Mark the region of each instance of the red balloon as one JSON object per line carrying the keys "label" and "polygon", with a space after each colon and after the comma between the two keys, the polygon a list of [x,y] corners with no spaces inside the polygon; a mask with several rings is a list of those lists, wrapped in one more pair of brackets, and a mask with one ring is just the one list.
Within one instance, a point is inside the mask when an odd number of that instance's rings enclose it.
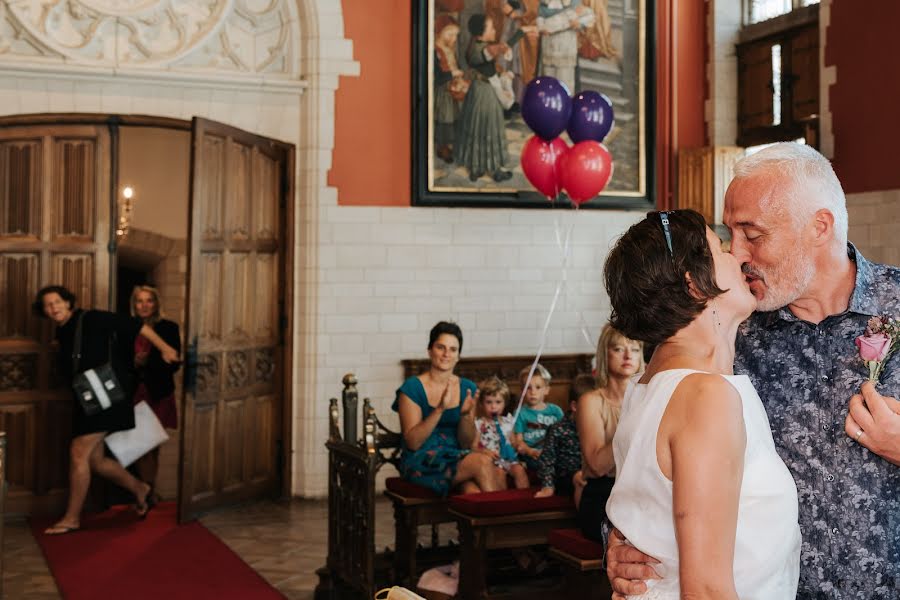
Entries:
{"label": "red balloon", "polygon": [[611,178],[613,167],[612,158],[607,148],[601,143],[591,140],[586,140],[573,145],[560,161],[559,176],[560,183],[575,204],[580,205],[594,197],[603,190]]}
{"label": "red balloon", "polygon": [[521,165],[525,175],[535,188],[549,199],[553,199],[563,190],[559,177],[559,164],[562,157],[568,151],[568,147],[564,141],[558,137],[548,142],[535,135],[527,140],[523,148],[521,156]]}

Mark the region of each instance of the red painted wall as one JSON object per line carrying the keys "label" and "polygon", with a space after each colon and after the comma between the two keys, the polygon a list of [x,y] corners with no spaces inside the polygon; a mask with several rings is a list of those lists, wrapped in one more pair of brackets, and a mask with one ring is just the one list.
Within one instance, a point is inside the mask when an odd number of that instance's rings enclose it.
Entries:
{"label": "red painted wall", "polygon": [[846,192],[853,193],[900,188],[900,169],[897,164],[900,157],[900,119],[897,114],[900,97],[900,79],[896,75],[895,60],[900,54],[900,37],[897,33],[897,25],[900,21],[900,3],[895,0],[869,0],[863,3],[846,0],[832,0],[829,26],[826,31],[825,64],[836,66],[837,81],[827,91],[833,119],[834,145],[833,164]]}
{"label": "red painted wall", "polygon": [[[353,56],[360,64],[360,77],[341,77],[335,100],[335,148],[328,183],[337,188],[340,205],[409,205],[411,181],[410,49],[411,43],[411,3],[407,0],[379,0],[377,9],[371,0],[342,0],[345,36],[353,40]],[[699,146],[705,144],[704,104],[705,58],[703,46],[705,38],[704,0],[656,0],[658,25],[657,83],[658,87],[657,134],[657,155],[658,200],[661,207],[666,207],[671,195],[673,147]],[[678,122],[676,137],[673,122]]]}
{"label": "red painted wall", "polygon": [[360,77],[341,77],[335,99],[335,144],[332,166],[328,176],[328,184],[337,187],[339,205],[410,205],[411,171],[411,117],[410,112],[411,74],[411,2],[407,0],[342,0],[345,37],[353,39],[353,58],[360,63]]}
{"label": "red painted wall", "polygon": [[705,116],[707,45],[706,25],[707,15],[707,3],[703,0],[679,0],[674,5],[675,12],[674,17],[676,58],[674,68],[676,85],[675,94],[676,101],[675,137],[678,148],[694,148],[706,145],[707,139]]}

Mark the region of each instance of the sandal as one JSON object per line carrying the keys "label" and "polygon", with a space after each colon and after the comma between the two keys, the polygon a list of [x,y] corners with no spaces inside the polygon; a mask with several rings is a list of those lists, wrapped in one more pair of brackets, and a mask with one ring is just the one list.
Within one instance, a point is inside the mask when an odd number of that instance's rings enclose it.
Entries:
{"label": "sandal", "polygon": [[63,535],[75,532],[80,530],[80,526],[69,526],[56,524],[44,530],[43,534],[50,536],[54,536]]}
{"label": "sandal", "polygon": [[152,485],[146,495],[144,501],[135,505],[135,511],[137,515],[141,520],[145,519],[151,510],[156,506],[157,502]]}

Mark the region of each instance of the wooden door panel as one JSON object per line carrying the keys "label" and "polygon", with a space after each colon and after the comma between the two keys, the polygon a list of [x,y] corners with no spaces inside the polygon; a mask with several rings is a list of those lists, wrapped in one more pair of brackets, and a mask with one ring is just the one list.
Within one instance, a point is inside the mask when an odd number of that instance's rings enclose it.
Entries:
{"label": "wooden door panel", "polygon": [[[0,409],[0,430],[5,431],[7,438],[7,457],[17,457],[17,459],[8,461],[6,469],[6,480],[12,493],[20,492],[27,493],[35,489],[36,471],[36,446],[29,442],[37,437],[38,425],[37,404],[30,402],[19,404],[5,404]],[[5,362],[0,358],[0,363]]]}
{"label": "wooden door panel", "polygon": [[[226,194],[227,236],[233,240],[249,240],[251,208],[256,201],[255,195],[250,190],[252,167],[252,148],[233,140],[229,140],[228,147],[228,181]],[[260,199],[265,202],[266,198]]]}
{"label": "wooden door panel", "polygon": [[253,271],[254,275],[253,288],[255,292],[252,298],[255,305],[253,313],[255,317],[254,326],[250,333],[254,339],[263,342],[277,338],[277,281],[278,273],[277,256],[271,253],[256,253]]}
{"label": "wooden door panel", "polygon": [[198,284],[207,292],[201,296],[200,314],[197,316],[200,341],[205,344],[213,344],[211,347],[216,347],[214,344],[221,341],[223,337],[221,302],[225,290],[222,285],[223,277],[223,262],[220,253],[201,253],[197,268],[199,272],[197,276]]}
{"label": "wooden door panel", "polygon": [[71,139],[62,138],[53,141],[53,164],[59,167],[54,173],[52,180],[54,197],[61,199],[61,204],[55,208],[54,236],[75,236],[92,239],[96,223],[97,201],[98,192],[96,179],[93,175],[96,169],[98,159],[97,154],[98,150],[96,140],[79,138]]}
{"label": "wooden door panel", "polygon": [[0,318],[0,338],[26,338],[39,343],[41,329],[38,317],[32,314],[31,299],[23,290],[37,290],[40,286],[40,253],[11,253],[0,254],[0,304],[3,308]]}
{"label": "wooden door panel", "polygon": [[41,232],[41,190],[43,173],[42,168],[42,139],[7,140],[0,144],[0,235],[14,235],[29,236],[34,239],[38,239]]}
{"label": "wooden door panel", "polygon": [[240,393],[240,391],[247,387],[249,379],[248,360],[248,351],[244,350],[234,350],[226,354],[226,362],[227,366],[225,388],[225,392],[229,394]]}
{"label": "wooden door panel", "polygon": [[184,462],[191,467],[182,469],[180,519],[191,519],[197,512],[230,502],[279,492],[282,479],[278,457],[284,435],[284,336],[280,314],[288,300],[286,280],[289,235],[285,233],[285,197],[290,193],[293,152],[291,146],[203,119],[194,119],[192,155],[190,258],[189,269],[188,338],[195,341],[197,382],[193,389],[188,384],[185,395]]}
{"label": "wooden door panel", "polygon": [[39,355],[35,352],[28,353],[10,353],[0,355],[0,392],[27,392],[38,389],[38,367]]}
{"label": "wooden door panel", "polygon": [[256,151],[253,156],[254,163],[253,167],[254,179],[252,186],[259,201],[251,204],[253,229],[253,238],[257,240],[276,240],[278,234],[277,229],[280,186],[280,175],[278,162],[267,155]]}
{"label": "wooden door panel", "polygon": [[230,306],[225,307],[225,314],[227,321],[225,328],[226,336],[229,342],[247,342],[248,332],[253,326],[256,316],[253,311],[253,295],[257,292],[254,286],[251,257],[248,252],[225,252],[225,258],[229,277],[226,283],[226,289],[232,290]]}
{"label": "wooden door panel", "polygon": [[244,467],[243,462],[245,450],[245,426],[246,418],[245,409],[246,397],[228,398],[223,402],[224,416],[222,429],[224,438],[223,453],[224,462],[222,470],[223,477],[222,482],[222,491],[226,495],[240,491],[245,481]]}
{"label": "wooden door panel", "polygon": [[[268,427],[262,427],[247,430],[248,438],[245,444],[246,449],[245,454],[247,462],[246,469],[246,477],[248,481],[259,483],[265,480],[274,468],[274,456],[272,452],[274,431]],[[272,422],[275,406],[276,397],[270,394],[251,398],[248,404],[248,417],[252,422],[264,424]]]}
{"label": "wooden door panel", "polygon": [[203,160],[196,164],[197,196],[191,200],[198,205],[198,212],[201,225],[200,232],[204,240],[210,240],[221,239],[223,235],[223,220],[226,176],[226,138],[210,134],[203,137],[202,142],[202,150]]}
{"label": "wooden door panel", "polygon": [[215,477],[216,443],[216,419],[217,415],[215,403],[204,403],[198,402],[195,406],[194,417],[191,430],[195,432],[192,442],[194,447],[193,460],[193,474],[194,487],[191,491],[191,501],[200,502],[214,496],[216,487]]}
{"label": "wooden door panel", "polygon": [[792,117],[795,121],[811,117],[819,112],[819,31],[817,26],[809,28],[797,33],[791,41],[790,68],[791,84],[791,103]]}
{"label": "wooden door panel", "polygon": [[771,54],[773,46],[769,43],[749,43],[738,47],[739,79],[739,111],[738,118],[740,127],[745,130],[754,128],[771,126],[773,122],[772,59]]}
{"label": "wooden door panel", "polygon": [[31,315],[30,304],[38,288],[51,283],[66,285],[76,294],[79,306],[101,308],[109,307],[109,242],[111,210],[110,185],[111,159],[107,126],[41,124],[36,126],[8,126],[0,129],[0,323],[0,426],[8,432],[7,471],[10,483],[9,512],[57,512],[63,504],[68,483],[68,448],[71,431],[71,393],[61,385],[56,366],[56,352],[51,324]]}

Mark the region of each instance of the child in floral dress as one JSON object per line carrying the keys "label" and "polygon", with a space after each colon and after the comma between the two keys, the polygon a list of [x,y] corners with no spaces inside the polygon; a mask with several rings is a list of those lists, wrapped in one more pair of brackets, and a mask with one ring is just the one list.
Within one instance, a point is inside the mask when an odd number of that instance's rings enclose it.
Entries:
{"label": "child in floral dress", "polygon": [[494,456],[496,466],[513,477],[515,488],[522,489],[529,487],[527,474],[522,464],[518,462],[518,456],[509,439],[514,423],[513,416],[506,411],[510,395],[509,389],[505,382],[494,376],[482,382],[479,386],[479,400],[477,408],[475,450],[489,453]]}

